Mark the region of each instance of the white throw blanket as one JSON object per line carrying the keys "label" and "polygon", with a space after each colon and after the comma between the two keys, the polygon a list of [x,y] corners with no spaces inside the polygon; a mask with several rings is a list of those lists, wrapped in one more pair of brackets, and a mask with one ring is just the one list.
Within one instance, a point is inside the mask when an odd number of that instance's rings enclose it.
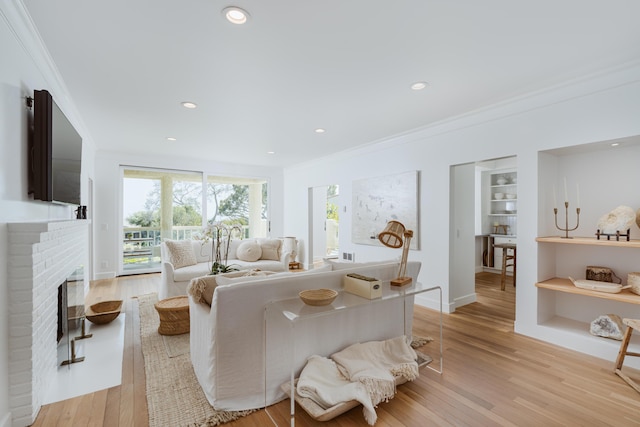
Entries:
{"label": "white throw blanket", "polygon": [[314,355],[309,358],[299,377],[297,385],[297,392],[300,396],[308,398],[314,401],[324,409],[327,409],[340,403],[356,400],[362,404],[364,416],[369,425],[373,425],[377,421],[377,416],[370,397],[363,384],[356,382],[349,382],[340,372],[334,361],[323,357]]}
{"label": "white throw blanket", "polygon": [[417,356],[404,335],[384,341],[376,341],[354,344],[330,356],[338,365],[340,370],[348,380],[360,382],[366,387],[374,406],[383,401],[387,401],[395,395],[395,376],[401,376],[410,382],[418,377]]}

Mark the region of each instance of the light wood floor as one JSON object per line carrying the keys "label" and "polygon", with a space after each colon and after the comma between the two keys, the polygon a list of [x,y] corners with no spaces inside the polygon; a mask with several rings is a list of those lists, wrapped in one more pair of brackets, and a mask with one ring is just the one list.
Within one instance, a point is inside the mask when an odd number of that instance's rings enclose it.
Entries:
{"label": "light wood floor", "polygon": [[[499,291],[499,276],[482,272],[477,278],[478,301],[444,317],[444,375],[423,368],[419,380],[399,386],[397,395],[390,401],[379,405],[377,426],[640,426],[640,395],[613,373],[613,362],[599,359],[551,345],[513,333],[515,291],[509,283],[505,292]],[[133,296],[156,291],[160,275],[143,275],[93,282],[91,301],[109,298],[118,294],[125,300],[126,330],[122,382],[120,386],[43,407],[34,426],[148,426],[144,372],[139,336],[139,317]],[[298,407],[296,425],[338,427],[359,425],[366,426],[359,406],[330,422],[316,423]],[[415,307],[414,334],[438,338],[437,313],[421,307]],[[245,418],[225,425],[229,427],[262,426],[273,425],[265,412],[261,410]],[[289,400],[271,406],[270,412],[280,426],[288,425]],[[436,350],[438,343],[434,341],[421,348],[426,353]],[[631,371],[634,377],[640,373]]]}

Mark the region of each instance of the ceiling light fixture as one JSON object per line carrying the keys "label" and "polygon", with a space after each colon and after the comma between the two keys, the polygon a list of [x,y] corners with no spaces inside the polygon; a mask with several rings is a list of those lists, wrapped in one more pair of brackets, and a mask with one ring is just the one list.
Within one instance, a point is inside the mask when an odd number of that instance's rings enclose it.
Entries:
{"label": "ceiling light fixture", "polygon": [[173,137],[168,137],[166,138],[167,140],[172,142],[177,141],[177,138]]}
{"label": "ceiling light fixture", "polygon": [[425,82],[416,82],[411,85],[411,89],[415,91],[418,91],[423,89],[427,87],[429,83]]}
{"label": "ceiling light fixture", "polygon": [[271,155],[275,154],[275,151],[268,151],[267,154]]}
{"label": "ceiling light fixture", "polygon": [[619,146],[619,143],[615,142],[613,143],[611,143],[611,147],[615,147]]}
{"label": "ceiling light fixture", "polygon": [[239,25],[245,24],[248,20],[250,16],[248,12],[238,7],[231,6],[223,9],[222,12],[224,17],[230,22],[234,24]]}
{"label": "ceiling light fixture", "polygon": [[193,109],[197,108],[197,104],[196,104],[192,102],[186,101],[181,103],[182,106],[188,109]]}
{"label": "ceiling light fixture", "polygon": [[326,130],[322,128],[318,128],[314,130],[315,132],[316,133],[321,134],[326,132]]}

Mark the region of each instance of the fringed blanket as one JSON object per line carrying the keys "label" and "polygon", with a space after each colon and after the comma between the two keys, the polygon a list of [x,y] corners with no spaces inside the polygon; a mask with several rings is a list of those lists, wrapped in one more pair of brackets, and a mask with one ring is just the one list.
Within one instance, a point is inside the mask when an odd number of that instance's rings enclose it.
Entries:
{"label": "fringed blanket", "polygon": [[307,363],[300,375],[297,385],[297,392],[300,396],[310,398],[325,410],[340,403],[355,400],[362,404],[365,419],[371,426],[376,422],[377,416],[369,395],[363,384],[349,381],[340,373],[334,361],[320,356],[311,356],[307,361]]}
{"label": "fringed blanket", "polygon": [[325,409],[340,403],[355,400],[362,403],[365,420],[372,426],[376,421],[375,405],[383,401],[387,401],[395,395],[395,377],[402,376],[409,382],[418,377],[417,356],[404,335],[388,340],[354,344],[332,355],[330,359],[318,356],[311,356],[299,377],[297,388],[298,394],[311,399]]}
{"label": "fringed blanket", "polygon": [[364,384],[370,396],[374,406],[383,401],[387,401],[395,395],[395,376],[401,376],[410,382],[418,377],[417,356],[404,335],[384,341],[374,341],[352,345],[339,352],[335,353],[331,357],[338,365],[340,370],[347,379]]}

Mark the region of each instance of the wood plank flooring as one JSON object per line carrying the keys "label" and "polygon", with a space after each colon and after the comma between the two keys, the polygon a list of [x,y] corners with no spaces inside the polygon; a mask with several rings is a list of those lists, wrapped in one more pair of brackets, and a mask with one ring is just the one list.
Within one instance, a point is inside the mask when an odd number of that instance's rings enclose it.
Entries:
{"label": "wood plank flooring", "polygon": [[[614,362],[591,357],[513,333],[515,290],[509,282],[505,292],[500,291],[499,276],[491,273],[479,273],[476,278],[477,302],[461,308],[454,314],[444,316],[444,375],[423,368],[419,380],[399,386],[397,395],[391,401],[378,405],[378,426],[640,426],[640,395],[613,373]],[[148,426],[144,371],[139,335],[139,317],[134,296],[156,291],[159,281],[158,274],[125,277],[92,283],[89,300],[96,301],[119,295],[125,300],[126,330],[122,380],[122,385],[65,401],[43,406],[33,426],[88,426],[103,427]],[[438,345],[438,314],[431,310],[416,306],[413,334],[432,337],[437,339],[420,350],[434,355]],[[337,427],[365,425],[360,406],[329,422],[317,423],[297,407],[296,425]],[[249,416],[225,425],[229,427],[273,426],[266,411],[260,410]],[[289,424],[289,400],[270,406],[269,413],[281,427]],[[639,371],[628,370],[631,376],[640,378]]]}

